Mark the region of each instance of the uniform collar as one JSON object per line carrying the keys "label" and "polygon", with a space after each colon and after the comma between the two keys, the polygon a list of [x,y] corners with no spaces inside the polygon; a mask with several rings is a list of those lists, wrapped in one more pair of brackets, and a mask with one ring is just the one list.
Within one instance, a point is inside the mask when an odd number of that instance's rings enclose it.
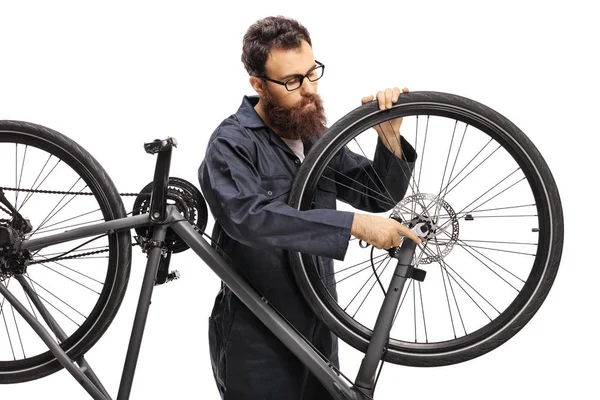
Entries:
{"label": "uniform collar", "polygon": [[238,121],[244,126],[248,128],[255,128],[266,127],[264,122],[255,110],[254,107],[259,101],[259,96],[244,96],[243,100],[236,114]]}

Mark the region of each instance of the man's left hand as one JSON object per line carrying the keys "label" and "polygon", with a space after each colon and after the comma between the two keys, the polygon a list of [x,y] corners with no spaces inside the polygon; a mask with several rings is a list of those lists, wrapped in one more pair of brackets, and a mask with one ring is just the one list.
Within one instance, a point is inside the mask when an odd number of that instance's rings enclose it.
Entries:
{"label": "man's left hand", "polygon": [[[373,127],[376,130],[384,145],[398,157],[402,159],[402,153],[400,136],[400,127],[402,123],[402,118],[396,118],[377,125]],[[389,109],[397,102],[401,92],[397,86],[392,89],[388,88],[384,90],[379,91],[376,96],[380,110]],[[365,104],[376,99],[373,95],[361,98],[362,104]],[[404,86],[401,93],[406,93],[410,90]]]}

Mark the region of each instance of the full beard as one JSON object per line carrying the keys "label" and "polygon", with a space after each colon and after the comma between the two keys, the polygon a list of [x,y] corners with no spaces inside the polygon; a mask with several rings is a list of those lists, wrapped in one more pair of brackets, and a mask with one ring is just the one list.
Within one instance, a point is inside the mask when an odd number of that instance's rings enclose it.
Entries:
{"label": "full beard", "polygon": [[[283,138],[295,140],[300,139],[304,141],[310,138],[322,136],[326,129],[326,118],[322,101],[319,95],[315,94],[311,94],[303,97],[300,105],[289,108],[284,108],[274,103],[273,99],[268,91],[263,97],[264,105],[264,110],[273,129]],[[304,106],[312,102],[314,107],[303,108]]]}

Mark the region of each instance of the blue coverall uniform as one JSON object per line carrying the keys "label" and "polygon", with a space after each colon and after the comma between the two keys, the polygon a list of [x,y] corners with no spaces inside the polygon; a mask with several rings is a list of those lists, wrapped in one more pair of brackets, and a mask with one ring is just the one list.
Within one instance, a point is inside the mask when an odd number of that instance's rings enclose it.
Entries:
{"label": "blue coverall uniform", "polygon": [[[295,283],[286,251],[293,250],[318,256],[321,276],[333,276],[333,259],[343,260],[347,249],[354,213],[335,210],[337,198],[362,210],[374,212],[386,211],[391,208],[364,194],[364,187],[356,186],[357,192],[323,177],[318,184],[312,210],[300,211],[286,205],[290,190],[301,161],[279,136],[266,126],[254,109],[258,96],[245,96],[237,112],[223,121],[211,135],[204,159],[198,171],[200,185],[215,221],[213,238],[231,260],[232,266],[239,271],[307,338],[338,367],[337,339],[308,307]],[[249,310],[226,286],[222,284],[209,319],[209,336],[210,354],[214,375],[223,400],[245,399],[324,399],[331,398],[321,385],[296,358]],[[369,186],[377,179],[373,169],[383,181],[395,201],[400,201],[406,192],[416,157],[415,149],[402,137],[402,147],[405,159],[396,158],[379,139],[373,161],[344,148],[331,161],[325,173],[339,183],[345,176]],[[317,139],[304,142],[305,155]],[[345,185],[356,185],[350,179]]]}

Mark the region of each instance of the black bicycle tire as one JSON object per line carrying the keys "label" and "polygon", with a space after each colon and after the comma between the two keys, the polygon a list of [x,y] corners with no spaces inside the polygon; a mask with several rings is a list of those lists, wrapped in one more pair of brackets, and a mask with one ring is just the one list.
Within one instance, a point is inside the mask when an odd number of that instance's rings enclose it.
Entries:
{"label": "black bicycle tire", "polygon": [[[509,311],[510,318],[504,317],[505,323],[486,332],[484,336],[443,351],[413,349],[389,345],[384,360],[398,364],[424,367],[449,365],[469,360],[482,355],[498,347],[517,333],[535,314],[548,294],[557,273],[562,252],[563,236],[563,215],[559,193],[549,168],[538,150],[519,128],[499,113],[480,103],[460,96],[437,92],[411,92],[402,95],[391,110],[379,110],[376,101],[357,108],[336,122],[320,139],[306,157],[294,181],[288,202],[290,206],[299,209],[310,207],[310,200],[302,197],[307,188],[314,187],[325,165],[324,160],[337,152],[336,144],[345,143],[383,115],[398,117],[408,115],[407,110],[417,111],[424,114],[428,111],[440,115],[463,112],[480,119],[480,123],[495,127],[509,145],[522,150],[535,170],[537,184],[541,184],[545,197],[543,202],[536,200],[539,215],[550,215],[544,227],[540,226],[540,232],[545,228],[551,233],[550,249],[535,260],[543,260],[542,274],[536,280],[537,285],[521,309]],[[353,324],[332,312],[322,300],[310,279],[306,265],[312,266],[312,256],[295,252],[288,252],[297,283],[305,299],[316,314],[334,334],[358,350],[365,352],[371,336],[357,323]],[[531,269],[539,272],[540,266]],[[313,173],[318,166],[322,170]]]}
{"label": "black bicycle tire", "polygon": [[[16,134],[51,151],[72,168],[83,178],[99,200],[105,220],[124,218],[126,214],[122,200],[114,184],[102,166],[84,149],[72,140],[58,132],[40,125],[19,121],[2,120],[0,124],[0,135]],[[124,296],[129,277],[131,262],[131,236],[128,230],[120,231],[109,237],[110,256],[107,271],[107,281],[113,282],[110,286],[106,285],[89,316],[79,329],[78,329],[60,345],[71,359],[76,360],[88,351],[100,338],[105,332],[117,313]],[[0,384],[23,382],[38,379],[58,371],[63,368],[50,351],[22,360],[0,362]]]}

